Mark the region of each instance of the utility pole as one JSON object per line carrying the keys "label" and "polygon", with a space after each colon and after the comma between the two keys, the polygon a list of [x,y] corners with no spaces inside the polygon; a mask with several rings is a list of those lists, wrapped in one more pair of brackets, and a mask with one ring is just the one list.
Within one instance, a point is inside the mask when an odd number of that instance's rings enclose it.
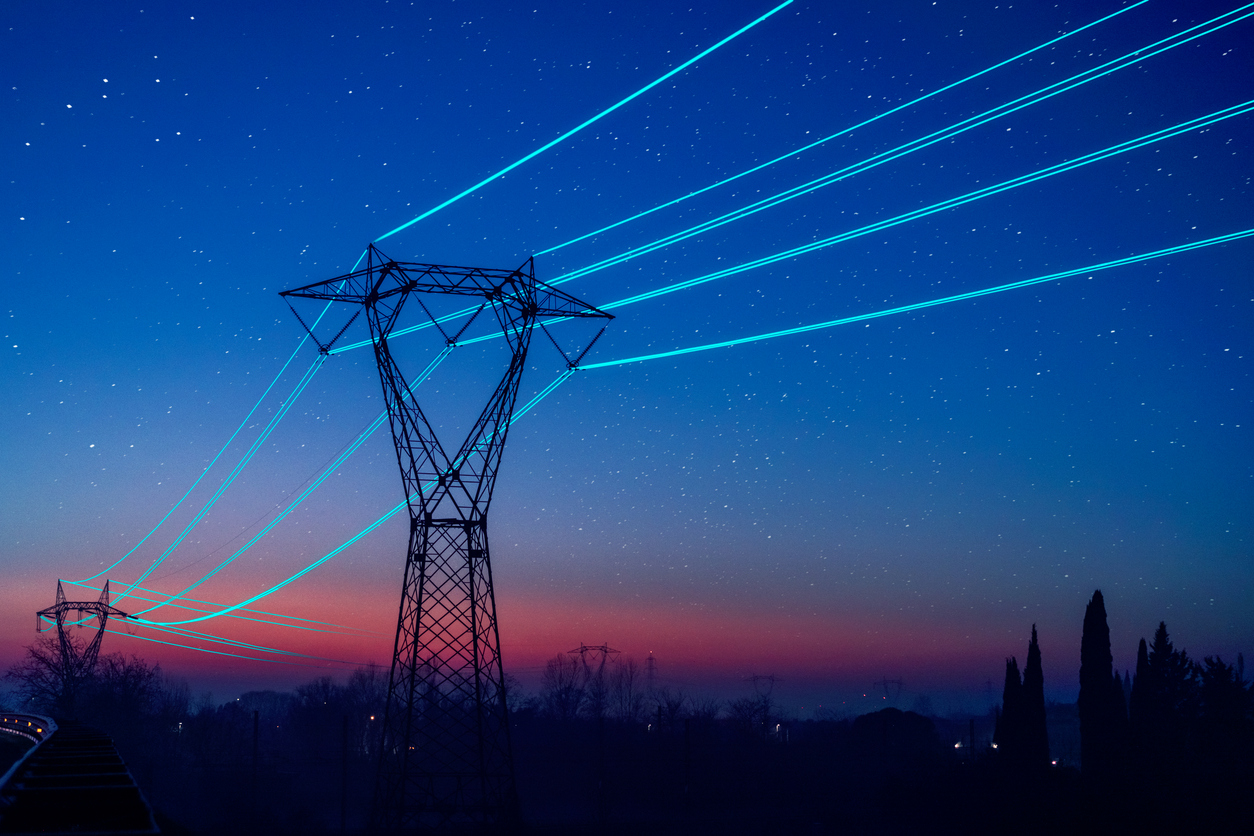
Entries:
{"label": "utility pole", "polygon": [[[409,536],[372,815],[374,829],[393,832],[429,827],[480,827],[516,816],[516,790],[487,533],[487,515],[533,331],[539,328],[562,354],[570,374],[602,332],[575,353],[562,349],[544,322],[551,319],[607,320],[613,317],[535,278],[532,259],[516,270],[459,267],[393,261],[370,244],[362,270],[279,294],[289,302],[304,298],[356,307],[349,320],[324,343],[309,325],[304,326],[325,355],[364,311],[375,355],[410,518]],[[445,447],[415,393],[416,386],[459,345],[459,340],[482,314],[484,322],[496,321],[509,352],[508,366],[459,447]],[[440,339],[440,352],[418,376],[407,378],[397,357],[411,355],[421,337]],[[392,345],[403,311],[425,315],[394,353]],[[471,307],[436,317],[430,309],[449,302]],[[460,331],[444,325],[461,319]]]}

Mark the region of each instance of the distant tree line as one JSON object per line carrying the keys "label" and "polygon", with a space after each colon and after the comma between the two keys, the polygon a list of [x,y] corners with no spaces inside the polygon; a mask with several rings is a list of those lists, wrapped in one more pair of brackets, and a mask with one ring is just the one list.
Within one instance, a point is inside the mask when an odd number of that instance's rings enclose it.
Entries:
{"label": "distant tree line", "polygon": [[[1160,622],[1150,642],[1139,642],[1135,672],[1121,674],[1114,668],[1106,609],[1101,591],[1095,591],[1085,610],[1080,652],[1078,712],[1083,802],[1095,831],[1106,823],[1119,830],[1133,825],[1145,832],[1195,832],[1203,826],[1222,832],[1239,832],[1242,820],[1248,828],[1249,802],[1254,796],[1254,692],[1245,677],[1243,656],[1230,665],[1217,656],[1197,661],[1173,645],[1165,623]],[[1007,659],[1003,699],[997,717],[992,756],[995,763],[1019,780],[1038,781],[1051,763],[1039,642],[1034,624],[1022,678],[1015,657]]]}
{"label": "distant tree line", "polygon": [[372,666],[353,671],[344,682],[321,676],[289,692],[255,691],[220,704],[208,693],[193,698],[185,682],[167,678],[158,664],[118,653],[101,655],[89,671],[64,671],[57,641],[45,638],[28,647],[24,658],[8,670],[5,679],[13,689],[6,708],[51,715],[61,723],[84,723],[109,733],[142,790],[158,812],[162,831],[235,834],[337,832],[342,816],[349,829],[360,831],[365,825],[370,802],[386,688],[386,672]]}
{"label": "distant tree line", "polygon": [[1121,676],[1113,667],[1107,614],[1100,590],[1095,592],[1086,608],[1081,646],[1080,690],[1078,703],[1081,737],[1081,768],[1092,798],[1122,801],[1131,818],[1156,827],[1181,827],[1181,833],[1207,824],[1222,828],[1242,821],[1250,828],[1250,802],[1254,795],[1254,693],[1245,677],[1243,656],[1238,654],[1235,664],[1225,663],[1218,655],[1197,661],[1172,644],[1165,622],[1160,622],[1150,642],[1139,641],[1135,672]]}
{"label": "distant tree line", "polygon": [[1049,747],[1041,654],[1035,625],[1033,624],[1024,673],[1020,676],[1016,658],[1012,657],[1006,660],[1006,676],[1001,710],[997,715],[992,745],[999,760],[1010,768],[1019,771],[1037,771],[1045,769],[1050,765]]}
{"label": "distant tree line", "polygon": [[[547,661],[537,692],[528,694],[509,676],[506,687],[522,812],[534,833],[720,833],[796,832],[870,834],[906,832],[1021,833],[1240,833],[1254,781],[1254,707],[1241,656],[1233,665],[1213,656],[1198,662],[1173,645],[1164,623],[1139,648],[1136,670],[1120,675],[1113,666],[1105,605],[1098,591],[1086,608],[1080,651],[1080,692],[1077,706],[1046,705],[1041,644],[1034,624],[1022,669],[1016,657],[1007,658],[1003,692],[990,746],[975,748],[975,718],[939,718],[890,708],[851,719],[819,713],[811,721],[789,718],[766,687],[732,699],[703,698],[671,687],[650,687],[637,662],[605,652],[559,654]],[[259,691],[219,704],[135,656],[101,655],[93,670],[69,678],[58,666],[59,648],[46,639],[31,646],[6,677],[15,690],[6,707],[88,722],[110,733],[168,832],[308,834],[364,831],[371,801],[386,697],[386,671],[367,666],[340,680],[318,677],[289,692]],[[1069,711],[1078,714],[1081,770],[1054,765],[1047,723]]]}
{"label": "distant tree line", "polygon": [[712,722],[725,715],[734,726],[748,733],[763,733],[778,716],[769,694],[726,701],[689,695],[682,690],[665,687],[648,689],[640,667],[631,657],[606,661],[595,666],[586,664],[580,656],[571,653],[556,655],[547,661],[538,693],[535,697],[521,696],[512,707],[516,710],[534,712],[552,721],[565,722],[579,720],[606,721],[633,726],[644,724],[647,729],[658,731],[676,728],[686,720]]}

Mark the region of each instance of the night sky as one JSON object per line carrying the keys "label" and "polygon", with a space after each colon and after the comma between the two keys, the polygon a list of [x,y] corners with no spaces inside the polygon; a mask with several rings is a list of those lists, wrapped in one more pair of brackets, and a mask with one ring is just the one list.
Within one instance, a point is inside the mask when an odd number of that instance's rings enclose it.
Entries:
{"label": "night sky", "polygon": [[[806,717],[814,706],[875,707],[870,683],[888,676],[945,708],[986,708],[1007,655],[1024,656],[1032,624],[1039,628],[1049,696],[1075,699],[1083,607],[1096,587],[1106,595],[1116,667],[1133,667],[1137,640],[1165,620],[1175,642],[1197,657],[1254,650],[1253,237],[934,307],[723,348],[579,371],[513,426],[489,519],[505,669],[533,685],[546,658],[580,645],[606,643],[641,662],[652,651],[663,684],[733,697],[751,693],[750,674],[777,674],[776,696]],[[0,663],[7,667],[34,637],[33,612],[52,603],[57,579],[84,581],[125,556],[188,494],[145,543],[99,579],[177,594],[223,563],[302,492],[382,409],[369,348],[329,357],[221,498],[162,560],[282,407],[318,354],[277,292],[346,273],[368,243],[547,143],[770,10],[761,2],[555,2],[137,3],[11,2],[0,13],[3,329],[0,412]],[[781,156],[781,162],[625,225],[535,258],[537,277],[551,280],[877,155],[1218,16],[1240,4],[1155,0],[798,155],[790,153],[1133,4],[1116,2],[794,2],[705,58],[499,179],[377,244],[393,259],[514,269],[530,256]],[[616,318],[585,360],[593,364],[770,333],[1081,268],[1254,228],[1254,113],[1245,113],[977,200],[614,310]],[[833,184],[561,285],[597,306],[802,247],[1177,125],[1254,99],[1254,17]],[[223,617],[188,628],[306,656],[268,653],[138,628],[106,638],[105,650],[139,654],[221,699],[390,659],[406,534],[403,513],[253,608],[341,626],[328,633]],[[267,535],[187,595],[218,604],[235,604],[294,575],[402,501],[392,441],[384,425]],[[452,429],[487,398],[500,344],[460,347],[419,394]],[[519,400],[529,399],[563,370],[563,359],[537,335]],[[165,622],[202,614],[168,606],[145,616]],[[411,336],[414,356],[440,346],[428,330]]]}

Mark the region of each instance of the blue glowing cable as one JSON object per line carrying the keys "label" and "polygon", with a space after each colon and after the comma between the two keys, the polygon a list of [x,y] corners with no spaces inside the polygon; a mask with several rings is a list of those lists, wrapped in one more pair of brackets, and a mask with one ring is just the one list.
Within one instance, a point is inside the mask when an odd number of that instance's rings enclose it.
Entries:
{"label": "blue glowing cable", "polygon": [[534,256],[541,256],[598,235],[648,215],[737,180],[797,155],[938,95],[1030,55],[1142,5],[1150,0],[1140,0],[1134,4],[1127,6],[1088,24],[1060,35],[1046,42],[959,80],[946,85],[844,129],[781,155],[771,160],[652,208],[552,247],[536,252]]}
{"label": "blue glowing cable", "polygon": [[[106,628],[105,632],[114,635],[122,635],[135,639],[203,653],[265,663],[293,665],[316,666],[311,663],[316,661],[355,665],[360,665],[361,663],[315,656],[261,647],[258,652],[268,652],[281,655],[290,655],[297,658],[292,660],[269,658],[260,658],[171,641]],[[308,661],[303,662],[296,659],[304,659]],[[229,646],[233,645],[229,642],[225,642]]]}
{"label": "blue glowing cable", "polygon": [[[1130,256],[1089,266],[912,304],[758,335],[652,354],[582,365],[579,370],[603,368],[762,341],[926,308],[1112,268],[1146,261],[1254,236],[1254,228],[1147,253]],[[141,624],[168,627],[209,620],[233,613],[284,588],[341,553],[408,506],[412,497],[407,497],[368,526],[325,555],[289,577],[252,597],[216,612],[192,618],[166,622],[153,622],[140,618],[134,619]],[[511,416],[511,424],[526,414],[573,374],[574,370],[566,370]]]}
{"label": "blue glowing cable", "polygon": [[[628,300],[623,300],[616,304],[625,304],[629,301],[638,301],[644,298],[648,298],[698,283],[778,261],[787,258],[844,240],[856,234],[865,234],[885,228],[889,226],[949,208],[953,208],[967,202],[1025,184],[1121,153],[1195,129],[1247,112],[1254,108],[1254,103],[1246,102],[1176,126],[1149,134],[1144,136],[1049,168],[1031,175],[1027,175],[944,202],[858,230],[781,253],[741,265],[695,280]],[[996,289],[989,289],[982,291],[974,291],[970,294],[901,308],[886,312],[824,323],[762,335],[698,347],[619,361],[586,365],[582,368],[593,368],[655,358],[737,344],[800,332],[820,327],[828,327],[848,321],[852,321],[915,309],[945,302],[1010,289],[1010,285]],[[172,622],[161,622],[165,624],[180,624],[206,620],[226,614],[242,608],[286,586],[349,547],[409,504],[410,498],[406,499],[365,529],[325,556],[289,578],[253,597],[220,612],[191,619]],[[511,422],[533,406],[542,397],[554,390],[559,383],[569,377],[569,373],[564,373],[539,396],[532,401],[521,411],[515,415]],[[1195,247],[1185,247],[1171,250],[1177,252]],[[1042,278],[1037,281],[1048,281],[1052,278]],[[1013,286],[1024,286],[1020,282]],[[1128,260],[1119,263],[1130,263]]]}
{"label": "blue glowing cable", "polygon": [[[195,639],[241,649],[280,655],[302,657],[312,659],[319,659],[323,658],[286,650],[278,649],[213,635],[179,627],[166,627],[149,623],[144,627],[188,639]],[[120,635],[124,635],[142,640],[153,640],[148,637],[129,632],[124,633],[117,630],[110,630],[106,628],[105,632]],[[203,648],[184,645],[175,645],[194,650],[202,650]],[[45,623],[52,625],[56,624],[55,619],[44,618]],[[161,643],[170,644],[170,643],[157,640]]]}
{"label": "blue glowing cable", "polygon": [[[271,647],[214,635],[176,626],[168,627],[148,624],[147,627],[154,630],[183,638],[214,643],[245,650],[314,661],[331,662],[343,664],[355,664],[348,661]],[[199,649],[190,646],[189,649]]]}
{"label": "blue glowing cable", "polygon": [[377,243],[403,230],[473,192],[563,141],[690,66],[727,43],[765,20],[792,3],[793,0],[786,1],[657,79],[572,129],[483,180],[374,240]]}
{"label": "blue glowing cable", "polygon": [[319,658],[297,652],[263,646],[248,642],[226,638],[179,627],[160,627],[149,624],[145,627],[185,639],[197,640],[255,652],[261,652],[284,656],[311,658]]}
{"label": "blue glowing cable", "polygon": [[[381,241],[403,230],[478,189],[484,185],[500,177],[566,139],[631,101],[661,83],[687,68],[714,51],[773,15],[792,3],[794,0],[787,0],[776,7],[700,53],[634,93],[628,96],[584,122],[578,126],[532,152],[510,165],[466,190],[451,198],[404,224],[386,233],[374,240]],[[85,580],[95,580],[115,567],[147,540],[156,529],[155,527],[140,543],[123,557],[109,567]],[[146,578],[167,555],[163,555],[160,559],[151,566],[141,577],[139,582]],[[167,519],[186,497],[186,494],[163,519],[162,523]],[[199,482],[199,477],[188,492],[189,495]],[[356,263],[359,265],[366,252],[363,253]],[[307,334],[298,346],[298,350],[308,336]],[[240,429],[248,422],[246,418]],[[186,532],[178,539],[181,543],[182,536],[186,536]],[[358,269],[355,264],[353,270]],[[230,439],[234,440],[234,433]],[[251,417],[251,410],[248,417]],[[254,406],[254,411],[258,407]],[[322,312],[325,313],[326,307]],[[204,472],[200,477],[203,478]],[[276,375],[276,383],[278,378]]]}
{"label": "blue glowing cable", "polygon": [[[1236,116],[1254,109],[1254,99],[1244,103],[1127,141],[1024,175],[919,209],[824,239],[687,280],[597,306],[600,310],[608,310],[643,301],[734,275],[912,221],[1005,191],[1035,182],[1086,165]],[[492,334],[464,340],[459,344],[469,344],[495,338],[499,335]],[[563,321],[562,317],[544,322],[548,325]]]}
{"label": "blue glowing cable", "polygon": [[1091,69],[1054,83],[1001,105],[813,180],[761,199],[720,216],[551,279],[549,284],[561,284],[655,251],[783,203],[936,144],[1130,66],[1254,16],[1254,11],[1231,17],[1254,6],[1250,4],[1136,50]]}
{"label": "blue glowing cable", "polygon": [[266,662],[274,664],[292,664],[294,663],[280,659],[261,659],[256,657],[190,645],[159,639],[149,636],[136,635],[114,629],[106,628],[105,632],[110,634],[126,636],[136,639],[178,648],[215,655],[258,662]]}
{"label": "blue glowing cable", "polygon": [[[343,635],[379,635],[372,631],[304,618],[265,612],[250,609],[230,614],[230,618],[269,626],[288,627],[307,631]],[[214,612],[223,605],[194,599],[183,598],[177,607],[191,612],[206,613]],[[161,593],[143,588],[131,588],[129,598],[146,603],[161,603],[167,596]],[[66,621],[67,625],[81,625],[89,622],[96,616],[88,616],[76,621]],[[70,581],[63,581],[94,592],[100,592],[99,588]]]}
{"label": "blue glowing cable", "polygon": [[[604,269],[743,218],[951,138],[962,133],[1110,74],[1253,16],[1253,2],[1210,20],[1186,29],[1100,65],[1044,87],[1009,102],[887,151],[878,154],[801,185],[786,190],[685,230],[554,278],[548,283],[559,284]],[[433,323],[425,322],[395,330],[389,336],[396,337],[431,327]],[[472,312],[475,308],[467,308],[439,317],[436,322],[442,324]],[[341,346],[333,354],[372,345],[369,339]],[[493,338],[483,337],[467,341],[462,344]]]}
{"label": "blue glowing cable", "polygon": [[763,334],[616,360],[585,364],[580,369],[603,368],[727,347],[839,326],[979,297],[1112,268],[1151,260],[1254,236],[1254,228],[1186,244],[1178,245],[1160,250],[1112,260],[1088,266],[925,301],[808,325],[774,331]]}
{"label": "blue glowing cable", "polygon": [[[228,614],[244,608],[284,588],[325,563],[350,547],[407,507],[416,495],[405,499],[342,544],[294,574],[261,592],[237,604],[229,606],[218,612],[193,618],[159,622],[151,622],[146,619],[136,619],[141,624],[180,625],[205,621]],[[509,422],[511,424],[526,414],[573,374],[573,370],[566,370],[521,408],[515,410]],[[423,489],[431,487],[434,483],[428,483]]]}
{"label": "blue glowing cable", "polygon": [[[293,391],[283,403],[231,472],[206,503],[171,544],[137,579],[133,585],[142,584],[153,571],[162,564],[184,540],[215,504],[228,487],[232,484],[300,395],[327,358],[320,354],[306,371]],[[118,593],[117,600],[125,598],[129,593],[129,589]]]}
{"label": "blue glowing cable", "polygon": [[160,622],[150,622],[146,619],[138,618],[138,623],[144,624],[153,623],[163,625],[179,625],[207,621],[233,612],[246,607],[284,588],[336,556],[376,529],[393,516],[408,506],[409,499],[407,498],[335,549],[334,549],[296,573],[253,596],[237,604],[229,606],[218,612],[192,618]]}
{"label": "blue glowing cable", "polygon": [[[138,617],[182,600],[185,594],[192,591],[211,579],[245,553],[298,507],[358,449],[383,425],[387,418],[386,408],[295,498],[277,515],[244,545],[204,575],[167,600],[133,614]],[[408,399],[416,388],[423,383],[452,351],[455,346],[446,346],[409,385],[402,399]]]}
{"label": "blue glowing cable", "polygon": [[[286,371],[301,349],[308,338],[308,333],[300,339],[296,348],[284,364],[241,423],[187,491],[174,505],[152,530],[145,535],[132,549],[108,567],[89,577],[81,580],[86,583],[98,579],[116,567],[144,544],[168,519],[182,504],[199,484],[230,446],[241,431],[247,426],[253,415]],[[322,319],[320,313],[318,320]]]}
{"label": "blue glowing cable", "polygon": [[[954,302],[1119,266],[1137,263],[1254,236],[1254,228],[1238,232],[1142,254],[1112,260],[1095,265],[1033,278],[875,312],[863,314],[736,339],[652,354],[582,365],[581,370],[609,367],[732,346],[833,327]],[[197,617],[166,622],[149,622],[144,619],[136,619],[143,624],[179,625],[210,620],[243,608],[289,585],[347,549],[407,507],[411,499],[407,497],[368,526],[325,555],[289,577],[252,597],[218,612]],[[574,370],[566,370],[511,416],[511,424],[528,412],[572,375]]]}
{"label": "blue glowing cable", "polygon": [[902,224],[1037,181],[1197,129],[1254,110],[1254,99],[1237,105],[1088,154],[1024,175],[916,210],[846,232],[698,277],[598,306],[602,311],[649,299],[726,277],[791,258]]}

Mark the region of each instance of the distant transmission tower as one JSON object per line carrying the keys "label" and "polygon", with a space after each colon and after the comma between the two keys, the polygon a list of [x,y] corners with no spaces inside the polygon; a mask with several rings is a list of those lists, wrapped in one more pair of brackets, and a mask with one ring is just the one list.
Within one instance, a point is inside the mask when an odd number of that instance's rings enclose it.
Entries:
{"label": "distant transmission tower", "polygon": [[588,646],[581,643],[580,647],[568,652],[569,656],[579,655],[583,669],[583,682],[588,705],[595,717],[602,718],[608,706],[609,693],[605,677],[605,666],[610,656],[617,655],[621,652],[611,648],[606,644],[599,646]]}
{"label": "distant transmission tower", "polygon": [[777,682],[782,681],[782,677],[779,677],[773,674],[765,675],[754,674],[744,680],[753,683],[755,691],[760,698],[769,699]]}
{"label": "distant transmission tower", "polygon": [[[618,655],[621,651],[610,648],[607,643],[600,646],[589,646],[581,644],[578,648],[568,652],[569,655],[579,655],[587,680],[599,680],[603,678],[605,665],[611,655]],[[596,671],[592,670],[595,664]]]}
{"label": "distant transmission tower", "polygon": [[[350,303],[366,314],[410,513],[410,534],[383,730],[384,738],[373,809],[375,828],[387,831],[411,831],[422,828],[475,827],[503,821],[515,815],[516,795],[486,524],[487,513],[534,327],[544,329],[542,318],[609,318],[613,317],[535,279],[532,260],[516,271],[393,262],[370,245],[364,270],[282,293],[290,302],[292,297]],[[404,307],[412,300],[450,351],[467,327],[487,309],[494,315],[511,352],[510,364],[468,434],[455,451],[443,446],[394,357],[389,343]],[[441,326],[449,317],[434,317],[427,305],[435,295],[463,297],[478,307],[456,333],[449,335]],[[324,354],[348,328],[347,324],[325,345],[305,326]],[[596,340],[595,336],[576,357],[562,352],[572,370]]]}
{"label": "distant transmission tower", "polygon": [[[125,619],[129,617],[126,613],[111,605],[111,596],[107,580],[97,601],[73,602],[67,600],[60,580],[58,580],[55,605],[37,612],[36,629],[40,633],[48,621],[55,622],[58,634],[60,655],[60,675],[64,692],[70,703],[65,709],[73,712],[73,699],[77,686],[93,669],[98,658],[108,618],[112,616]],[[67,634],[65,621],[71,617],[81,627],[84,621],[97,618],[97,633],[80,653]]]}

